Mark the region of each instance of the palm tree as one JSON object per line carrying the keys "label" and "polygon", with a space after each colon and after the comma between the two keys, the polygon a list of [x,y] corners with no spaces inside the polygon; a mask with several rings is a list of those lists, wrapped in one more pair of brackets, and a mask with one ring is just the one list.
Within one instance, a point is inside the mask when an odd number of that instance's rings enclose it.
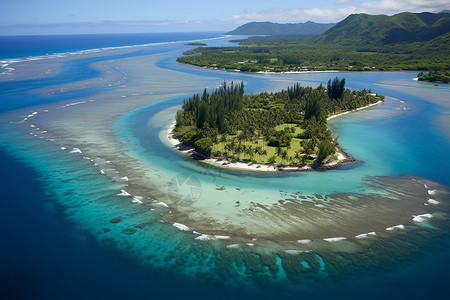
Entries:
{"label": "palm tree", "polygon": [[301,151],[300,153],[300,151],[296,151],[295,154],[294,159],[300,160]]}
{"label": "palm tree", "polygon": [[282,148],[281,147],[277,147],[277,155],[280,156],[282,152]]}

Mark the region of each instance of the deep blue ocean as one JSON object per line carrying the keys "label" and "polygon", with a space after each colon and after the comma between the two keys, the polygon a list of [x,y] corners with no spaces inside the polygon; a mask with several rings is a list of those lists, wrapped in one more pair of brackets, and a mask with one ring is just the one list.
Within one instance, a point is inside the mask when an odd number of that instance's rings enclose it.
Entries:
{"label": "deep blue ocean", "polygon": [[213,32],[197,32],[193,33],[148,33],[126,34],[91,34],[69,35],[40,35],[0,36],[0,59],[5,58],[21,58],[31,56],[37,56],[51,54],[112,47],[142,45],[152,43],[159,43],[203,39],[217,36],[221,33]]}
{"label": "deep blue ocean", "polygon": [[[208,285],[141,266],[122,253],[99,245],[95,239],[75,229],[74,224],[66,218],[66,209],[58,204],[53,195],[44,189],[42,175],[31,168],[28,162],[8,151],[0,147],[0,188],[2,192],[0,203],[0,235],[2,239],[0,246],[0,298],[5,299],[231,299],[244,299],[252,297],[259,299],[331,299],[447,299],[450,267],[450,251],[442,251],[437,255],[422,255],[415,264],[405,266],[387,275],[377,275],[361,280],[354,286],[351,281],[328,284],[322,288],[294,294],[282,289],[254,291],[243,291],[229,287]],[[186,41],[219,37],[219,33],[177,33],[159,34],[126,34],[39,36],[0,36],[0,59],[20,58],[93,49],[179,41]],[[89,58],[71,61],[65,65],[63,72],[53,77],[28,81],[23,89],[16,83],[0,82],[0,113],[8,112],[37,105],[57,102],[88,95],[93,96],[98,92],[94,89],[77,91],[48,97],[27,93],[28,91],[44,85],[56,85],[68,80],[75,81],[96,77],[97,71],[88,66],[99,59]],[[424,174],[448,184],[445,174],[435,169],[431,169]],[[177,69],[176,63],[169,58],[158,63],[168,69]],[[399,127],[398,135],[408,141],[411,137],[402,135],[402,118],[390,124]],[[417,99],[417,104],[426,109],[428,104]],[[255,89],[260,89],[263,84],[255,79]],[[147,50],[141,54],[156,53],[160,50]],[[177,104],[172,100],[163,106],[169,107]],[[124,59],[140,52],[119,56]],[[412,163],[411,170],[420,168]],[[401,98],[401,93],[390,92]],[[233,77],[226,73],[222,78]],[[198,73],[187,68],[186,72]],[[425,135],[423,142],[429,141]],[[359,81],[356,75],[353,82]]]}

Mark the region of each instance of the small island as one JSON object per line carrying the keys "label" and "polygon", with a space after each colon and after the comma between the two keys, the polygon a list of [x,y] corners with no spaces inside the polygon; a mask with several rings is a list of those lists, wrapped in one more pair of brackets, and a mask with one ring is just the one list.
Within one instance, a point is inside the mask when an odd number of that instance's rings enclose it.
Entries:
{"label": "small island", "polygon": [[197,94],[185,100],[183,105],[176,115],[176,122],[171,133],[177,141],[177,149],[188,152],[193,158],[205,160],[225,166],[232,164],[253,165],[255,170],[268,171],[294,171],[335,168],[346,162],[355,161],[340,148],[337,140],[327,126],[327,120],[350,111],[357,110],[384,102],[384,97],[366,90],[354,91],[345,88],[345,78],[339,79],[329,80],[326,88],[321,84],[318,88],[304,87],[298,84],[276,93],[244,94],[244,84],[224,83],[211,94],[205,89],[202,95]]}
{"label": "small island", "polygon": [[191,46],[207,46],[207,44],[199,42],[189,42],[191,43],[187,43],[184,45]]}
{"label": "small island", "polygon": [[426,73],[420,72],[417,76],[419,81],[439,82],[440,83],[449,83],[450,81],[450,71],[446,70],[433,70]]}
{"label": "small island", "polygon": [[176,115],[176,122],[171,133],[178,142],[178,150],[187,151],[193,158],[206,160],[225,166],[232,164],[254,165],[256,170],[273,171],[280,170],[289,171],[336,168],[346,162],[355,161],[340,148],[337,140],[327,126],[327,120],[350,111],[362,109],[384,101],[384,96],[373,93],[369,90],[352,91],[345,88],[345,78],[339,79],[329,80],[326,88],[321,85],[317,88],[303,87],[298,84],[276,93],[244,94],[244,83],[237,84],[233,82],[229,85],[225,82],[213,92],[209,94],[205,88],[202,95],[197,94],[185,100],[183,105]]}

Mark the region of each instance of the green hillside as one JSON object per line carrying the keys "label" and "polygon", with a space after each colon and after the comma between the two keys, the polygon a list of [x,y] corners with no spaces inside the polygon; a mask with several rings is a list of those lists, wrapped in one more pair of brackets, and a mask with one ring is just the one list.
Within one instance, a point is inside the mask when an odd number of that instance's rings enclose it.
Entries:
{"label": "green hillside", "polygon": [[429,41],[450,31],[450,15],[445,13],[441,14],[425,13],[411,13],[405,12],[393,16],[379,15],[357,14],[351,15],[326,32],[313,39],[313,42],[317,44],[338,44],[344,46],[356,45],[375,46],[389,45],[399,43],[409,43]]}
{"label": "green hillside", "polygon": [[281,36],[288,36],[286,35],[295,36],[314,36],[322,33],[333,27],[335,23],[323,24],[312,22],[299,23],[289,24],[281,24],[269,22],[252,22],[243,25],[226,34],[235,35],[258,35]]}

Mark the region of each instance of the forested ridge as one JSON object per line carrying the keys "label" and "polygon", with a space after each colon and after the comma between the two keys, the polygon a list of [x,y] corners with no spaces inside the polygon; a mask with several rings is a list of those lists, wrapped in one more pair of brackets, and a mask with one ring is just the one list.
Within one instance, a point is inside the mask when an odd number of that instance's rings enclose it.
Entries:
{"label": "forested ridge", "polygon": [[317,88],[305,87],[298,84],[276,93],[244,94],[244,85],[224,82],[220,87],[211,93],[205,89],[201,95],[197,94],[185,100],[183,105],[176,115],[176,127],[173,134],[184,143],[195,147],[196,151],[207,156],[225,158],[232,161],[239,161],[259,163],[291,165],[321,163],[328,159],[332,159],[336,149],[337,143],[327,125],[327,117],[344,111],[348,111],[380,101],[383,97],[366,90],[354,91],[345,88],[345,79],[334,79],[329,81],[326,88],[321,85]]}

